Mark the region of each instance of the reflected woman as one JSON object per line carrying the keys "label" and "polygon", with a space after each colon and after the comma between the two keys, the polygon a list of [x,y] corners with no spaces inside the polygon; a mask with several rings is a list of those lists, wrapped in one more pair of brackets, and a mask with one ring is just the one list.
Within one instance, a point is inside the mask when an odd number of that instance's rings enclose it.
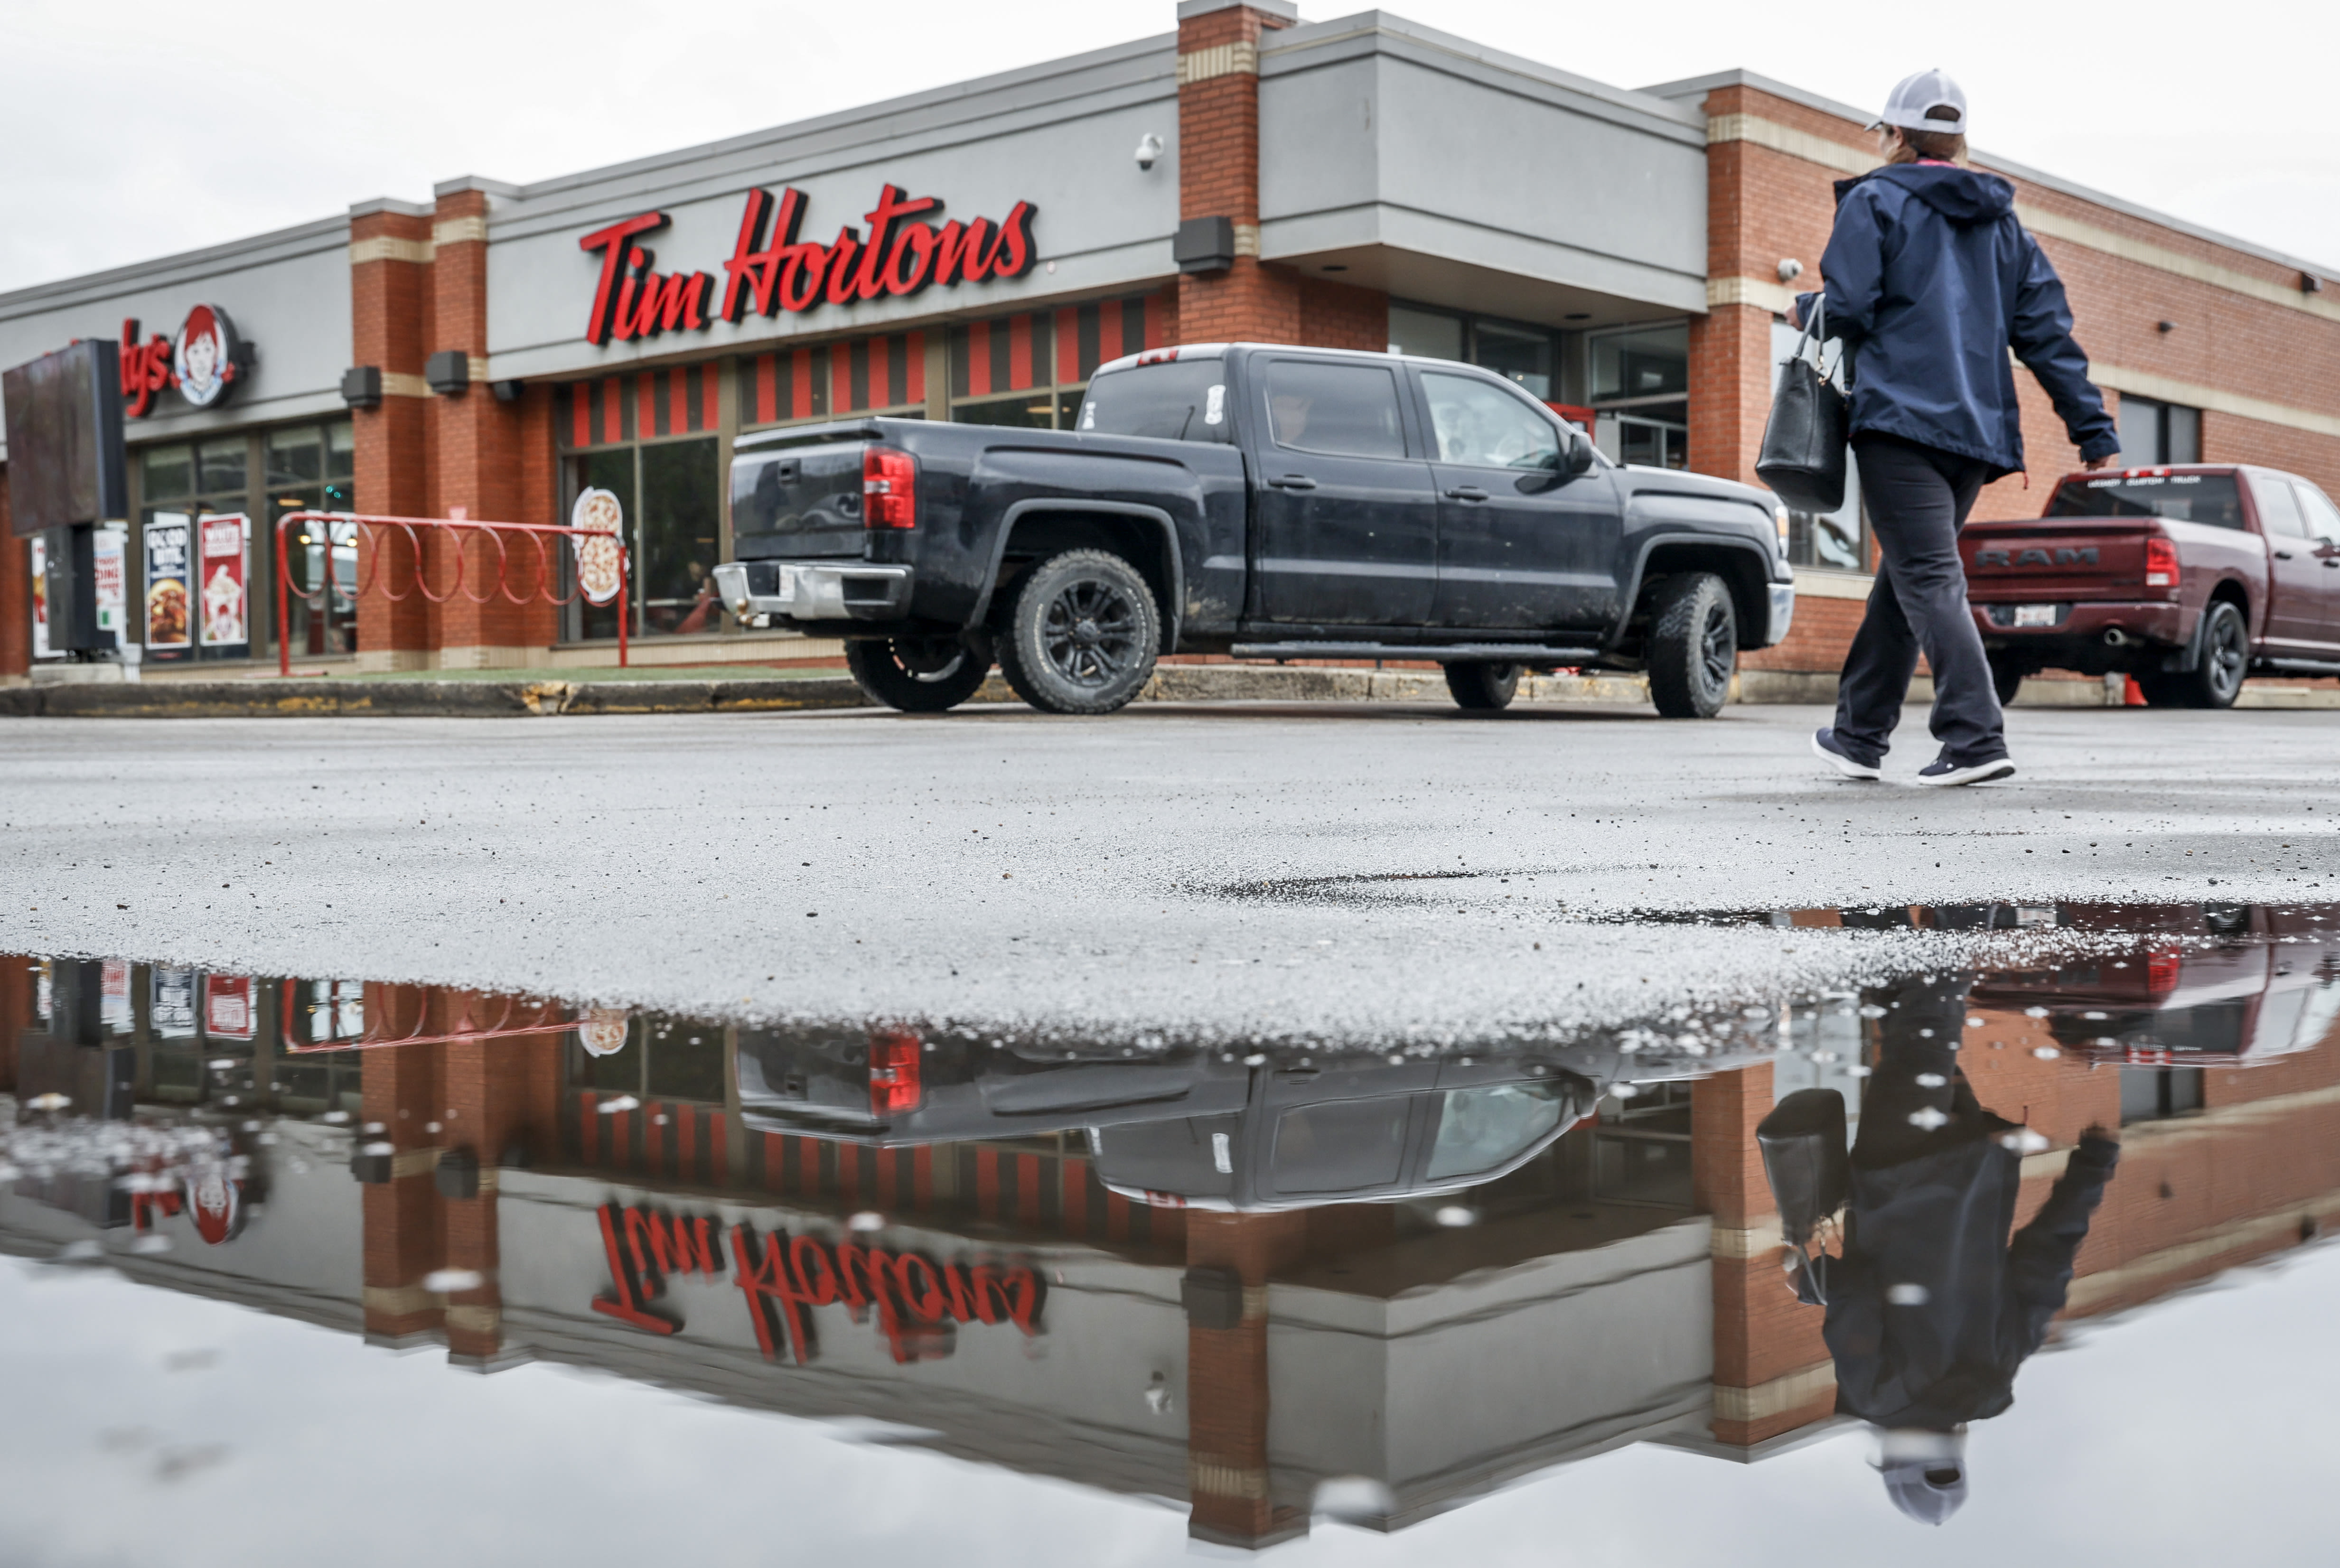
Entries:
{"label": "reflected woman", "polygon": [[1939,1524],[1966,1499],[1965,1425],[2009,1408],[2014,1377],[2064,1305],[2077,1255],[2119,1153],[2116,1136],[2090,1126],[2032,1221],[2008,1239],[2020,1186],[2024,1129],[1983,1107],[1957,1062],[1968,1001],[1966,979],[1927,976],[1870,993],[1886,1010],[1879,1023],[1880,1050],[1865,1093],[1851,1158],[1850,1195],[1840,1256],[1822,1256],[1797,1287],[1802,1300],[1827,1306],[1824,1335],[1836,1365],[1838,1409],[1882,1428],[1882,1474],[1892,1502],[1911,1518]]}

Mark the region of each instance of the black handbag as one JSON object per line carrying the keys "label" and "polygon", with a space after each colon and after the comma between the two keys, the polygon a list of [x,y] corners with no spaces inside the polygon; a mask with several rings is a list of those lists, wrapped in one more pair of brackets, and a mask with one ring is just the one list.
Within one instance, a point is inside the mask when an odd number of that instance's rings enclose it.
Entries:
{"label": "black handbag", "polygon": [[[1756,468],[1757,474],[1791,511],[1815,514],[1833,513],[1843,507],[1847,484],[1847,448],[1850,412],[1849,393],[1822,371],[1820,345],[1825,342],[1823,299],[1816,296],[1811,319],[1798,340],[1794,354],[1781,364]],[[1849,369],[1840,354],[1836,369],[1849,382]],[[1810,360],[1804,354],[1807,343],[1813,348]]]}
{"label": "black handbag", "polygon": [[1783,1243],[1800,1250],[1820,1223],[1842,1209],[1849,1195],[1849,1160],[1847,1147],[1845,1104],[1842,1096],[1833,1089],[1814,1088],[1797,1091],[1782,1098],[1755,1129],[1765,1171],[1780,1219]]}

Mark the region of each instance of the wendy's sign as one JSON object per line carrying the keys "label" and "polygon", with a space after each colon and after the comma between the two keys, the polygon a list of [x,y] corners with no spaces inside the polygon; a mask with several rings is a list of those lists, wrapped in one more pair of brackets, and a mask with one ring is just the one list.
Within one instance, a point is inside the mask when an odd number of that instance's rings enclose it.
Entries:
{"label": "wendy's sign", "polygon": [[729,1260],[719,1222],[709,1216],[679,1216],[612,1202],[599,1211],[612,1289],[591,1301],[592,1310],[656,1335],[674,1335],[682,1325],[679,1318],[659,1304],[669,1275],[731,1274],[749,1306],[760,1349],[767,1359],[778,1360],[783,1351],[798,1365],[816,1358],[818,1340],[812,1308],[841,1303],[858,1322],[874,1321],[897,1365],[950,1355],[958,1325],[1011,1323],[1027,1336],[1038,1334],[1046,1291],[1038,1272],[1028,1265],[978,1262],[937,1263],[924,1254],[775,1231],[759,1240],[746,1225],[730,1228]]}
{"label": "wendy's sign", "polygon": [[242,372],[250,366],[250,353],[223,308],[200,303],[190,311],[174,340],[155,332],[146,342],[139,342],[140,324],[134,318],[124,321],[119,342],[120,380],[129,418],[144,418],[152,411],[154,396],[166,387],[176,387],[188,405],[203,410],[225,402]]}
{"label": "wendy's sign", "polygon": [[929,287],[1023,276],[1037,260],[1031,228],[1037,208],[1018,201],[1005,218],[928,223],[944,204],[936,197],[910,197],[903,188],[886,184],[862,230],[847,223],[828,244],[798,239],[807,199],[789,187],[777,200],[765,189],[750,189],[721,288],[708,272],[660,273],[655,270],[655,254],[638,241],[667,226],[668,213],[644,213],[582,236],[580,249],[600,255],[600,272],[585,338],[597,345],[706,328],[718,319],[737,323],[751,310],[765,316],[917,293]]}

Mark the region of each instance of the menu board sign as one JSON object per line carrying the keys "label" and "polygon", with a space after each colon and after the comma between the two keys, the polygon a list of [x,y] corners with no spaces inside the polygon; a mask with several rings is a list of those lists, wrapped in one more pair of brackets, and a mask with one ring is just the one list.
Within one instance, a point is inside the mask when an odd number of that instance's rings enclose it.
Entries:
{"label": "menu board sign", "polygon": [[127,529],[108,525],[95,530],[93,540],[93,583],[97,630],[112,635],[117,646],[127,640]]}
{"label": "menu board sign", "polygon": [[45,558],[45,541],[38,536],[29,540],[29,551],[33,618],[32,630],[32,657],[37,660],[51,657],[47,608]]}
{"label": "menu board sign", "polygon": [[203,1033],[212,1039],[248,1041],[255,1037],[253,980],[248,976],[208,975],[203,980]]}
{"label": "menu board sign", "polygon": [[194,971],[191,968],[157,967],[153,971],[150,1023],[153,1035],[159,1039],[191,1039],[197,1035],[197,1017]]}
{"label": "menu board sign", "polygon": [[134,1031],[134,1013],[131,993],[131,965],[125,959],[105,959],[101,966],[101,1008],[103,1024],[107,1033],[114,1035],[128,1035]]}
{"label": "menu board sign", "polygon": [[249,551],[251,521],[243,514],[205,515],[196,526],[200,538],[199,590],[200,641],[204,650],[235,655],[248,650],[250,640]]}
{"label": "menu board sign", "polygon": [[150,661],[181,661],[193,655],[189,590],[192,519],[184,513],[159,512],[146,523],[144,534],[144,600],[145,608],[145,659]]}

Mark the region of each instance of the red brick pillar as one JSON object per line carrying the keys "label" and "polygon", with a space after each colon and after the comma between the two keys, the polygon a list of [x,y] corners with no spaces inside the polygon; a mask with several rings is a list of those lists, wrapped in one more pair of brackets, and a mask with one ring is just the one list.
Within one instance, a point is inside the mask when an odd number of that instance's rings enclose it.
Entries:
{"label": "red brick pillar", "polygon": [[[352,211],[351,260],[354,364],[380,372],[382,398],[379,407],[354,409],[355,505],[360,511],[402,516],[430,516],[427,391],[422,373],[430,340],[431,246],[429,210],[382,200]],[[428,605],[412,589],[417,561],[403,536],[394,533],[365,539],[359,572],[371,587],[359,604],[358,646],[361,667],[377,670],[421,666],[431,640]]]}
{"label": "red brick pillar", "polygon": [[1178,326],[1183,341],[1200,342],[1231,341],[1303,342],[1302,291],[1292,272],[1259,263],[1259,194],[1258,40],[1263,32],[1290,25],[1297,8],[1277,3],[1272,10],[1234,0],[1215,6],[1210,0],[1188,0],[1180,8],[1178,38],[1180,213],[1182,221],[1224,217],[1233,222],[1235,256],[1226,271],[1181,274]]}
{"label": "red brick pillar", "polygon": [[1772,1067],[1763,1064],[1699,1081],[1691,1089],[1693,1202],[1712,1218],[1714,1436],[1725,1444],[1750,1445],[1828,1417],[1833,1408],[1834,1381],[1819,1308],[1801,1305],[1783,1281],[1777,1218],[1754,1130],[1774,1104]]}
{"label": "red brick pillar", "polygon": [[[477,1168],[476,1186],[469,1196],[441,1192],[444,1267],[478,1273],[481,1285],[445,1295],[445,1332],[451,1357],[477,1365],[494,1366],[502,1352],[500,1276],[499,1192],[503,1154],[511,1146],[543,1147],[551,1126],[535,1126],[539,1081],[557,1077],[560,1035],[550,1033],[451,1042],[443,1048],[439,1087],[443,1103],[433,1111],[442,1128],[435,1139],[441,1146],[468,1155]],[[449,1033],[508,1027],[530,1021],[537,1009],[515,998],[471,992],[451,993],[447,1004]]]}
{"label": "red brick pillar", "polygon": [[1188,1211],[1186,1239],[1189,1268],[1241,1281],[1240,1314],[1231,1326],[1210,1326],[1191,1308],[1187,1392],[1190,1458],[1190,1536],[1225,1544],[1254,1549],[1306,1530],[1306,1511],[1277,1507],[1271,1499],[1268,1441],[1269,1404],[1265,1286],[1271,1274],[1304,1255],[1308,1233],[1306,1214],[1239,1215]]}
{"label": "red brick pillar", "polygon": [[[511,521],[523,520],[522,408],[495,397],[488,382],[488,190],[471,186],[441,193],[433,226],[431,352],[464,354],[470,381],[467,390],[437,394],[428,403],[433,435],[434,504],[441,515]],[[438,609],[438,662],[443,667],[496,667],[527,662],[521,650],[554,640],[553,610],[542,600],[517,606],[500,589],[508,558],[514,592],[524,594],[537,580],[534,550],[516,536],[503,536],[504,550],[482,534],[462,534],[462,588]]]}
{"label": "red brick pillar", "polygon": [[[362,1187],[362,1299],[365,1331],[370,1338],[402,1340],[443,1328],[442,1302],[424,1285],[430,1272],[441,1267],[444,1246],[441,1208],[434,1180],[439,1135],[427,1130],[442,1107],[439,1046],[419,1045],[376,1047],[362,1055],[360,1151],[387,1143],[392,1149],[388,1181],[370,1181]],[[367,983],[363,1003],[370,1030],[394,1037],[441,1034],[445,1010],[436,987]]]}

